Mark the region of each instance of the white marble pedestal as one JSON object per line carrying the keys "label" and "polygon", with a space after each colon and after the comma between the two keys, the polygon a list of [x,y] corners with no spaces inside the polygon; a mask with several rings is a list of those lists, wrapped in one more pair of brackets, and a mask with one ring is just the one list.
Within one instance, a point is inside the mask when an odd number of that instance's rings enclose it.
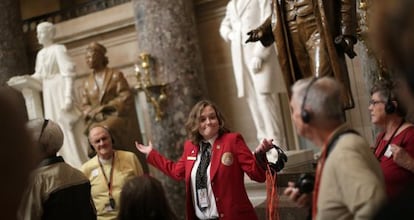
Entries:
{"label": "white marble pedestal", "polygon": [[11,78],[7,83],[10,86],[18,90],[23,94],[25,101],[27,112],[28,118],[29,120],[39,118],[43,118],[43,108],[41,96],[42,86],[41,82],[35,79],[28,75],[20,76]]}

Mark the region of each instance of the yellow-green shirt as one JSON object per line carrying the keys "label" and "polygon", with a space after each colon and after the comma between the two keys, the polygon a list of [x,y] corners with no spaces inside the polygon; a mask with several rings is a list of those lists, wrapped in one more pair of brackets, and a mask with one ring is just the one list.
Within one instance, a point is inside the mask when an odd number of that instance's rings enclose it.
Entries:
{"label": "yellow-green shirt", "polygon": [[[116,150],[114,153],[114,167],[111,185],[112,185],[112,196],[115,201],[115,207],[112,211],[108,211],[106,207],[109,202],[109,192],[107,182],[100,166],[97,155],[82,165],[81,170],[89,179],[91,183],[91,192],[96,208],[98,220],[116,220],[119,210],[120,193],[124,184],[129,178],[143,174],[143,170],[141,165],[134,153],[120,150]],[[107,178],[110,178],[110,174],[112,163],[113,162],[110,161],[101,163]]]}

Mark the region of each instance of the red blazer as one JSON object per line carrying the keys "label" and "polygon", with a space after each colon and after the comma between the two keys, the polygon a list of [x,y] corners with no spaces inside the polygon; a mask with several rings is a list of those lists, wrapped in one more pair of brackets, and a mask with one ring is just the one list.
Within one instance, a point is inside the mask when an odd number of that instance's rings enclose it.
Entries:
{"label": "red blazer", "polygon": [[[265,172],[256,161],[255,157],[249,149],[241,135],[237,133],[226,133],[216,139],[213,145],[211,161],[210,174],[212,189],[216,198],[216,203],[220,218],[224,220],[256,220],[258,219],[254,209],[247,195],[244,183],[244,172],[253,180],[263,183],[266,179]],[[147,158],[148,163],[158,168],[167,175],[176,180],[180,180],[185,179],[186,187],[186,220],[192,220],[197,219],[195,213],[194,206],[191,195],[191,172],[200,147],[193,144],[188,139],[184,145],[184,150],[180,159],[176,162],[167,159],[155,150],[151,151]]]}

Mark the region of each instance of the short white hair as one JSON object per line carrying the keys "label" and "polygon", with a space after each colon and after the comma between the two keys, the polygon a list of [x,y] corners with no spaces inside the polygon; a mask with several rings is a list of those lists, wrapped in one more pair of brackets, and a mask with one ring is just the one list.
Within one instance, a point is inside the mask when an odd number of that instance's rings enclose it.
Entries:
{"label": "short white hair", "polygon": [[307,108],[311,110],[312,114],[312,118],[320,121],[327,120],[344,121],[344,116],[343,107],[341,99],[341,85],[338,81],[331,77],[325,76],[326,77],[321,77],[315,80],[314,78],[307,78],[299,80],[292,86],[292,99],[302,108],[301,111]]}

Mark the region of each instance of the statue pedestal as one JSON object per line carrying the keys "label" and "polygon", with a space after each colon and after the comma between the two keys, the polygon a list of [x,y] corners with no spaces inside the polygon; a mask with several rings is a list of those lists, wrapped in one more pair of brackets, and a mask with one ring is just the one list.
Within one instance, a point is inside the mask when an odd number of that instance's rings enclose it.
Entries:
{"label": "statue pedestal", "polygon": [[10,86],[18,90],[23,94],[25,101],[28,117],[29,120],[39,118],[43,118],[43,109],[41,96],[42,86],[41,82],[27,75],[19,76],[11,78],[7,83]]}

